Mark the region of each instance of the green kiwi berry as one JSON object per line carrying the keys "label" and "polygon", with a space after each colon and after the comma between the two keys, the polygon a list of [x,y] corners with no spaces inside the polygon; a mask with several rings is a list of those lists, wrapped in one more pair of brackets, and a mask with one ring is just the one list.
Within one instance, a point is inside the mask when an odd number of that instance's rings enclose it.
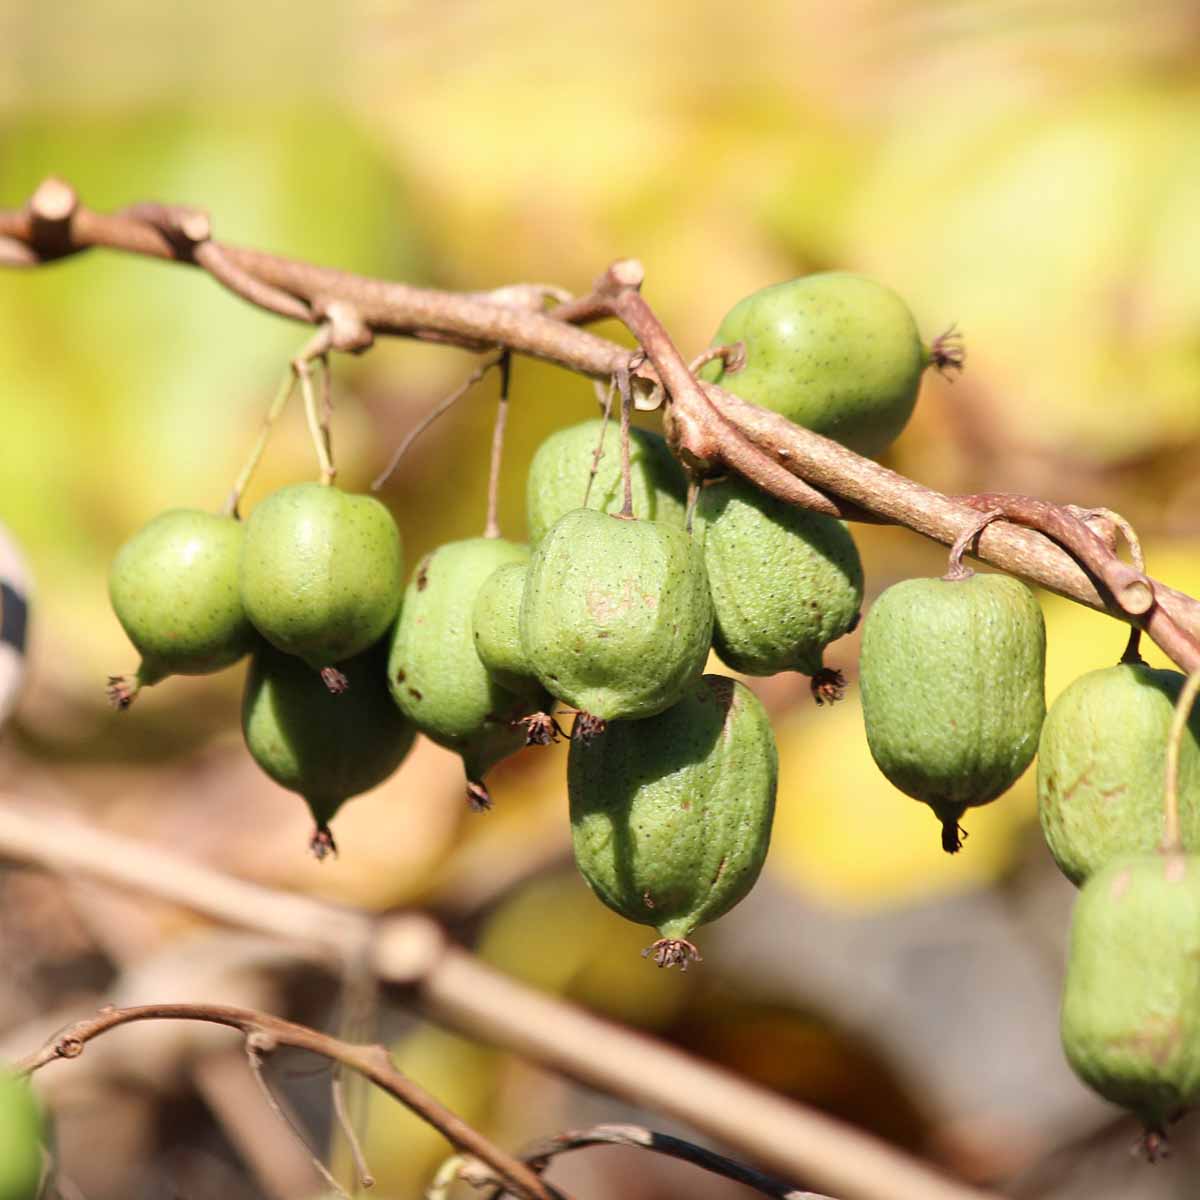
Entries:
{"label": "green kiwi berry", "polygon": [[1006,791],[1022,774],[1035,754],[1045,712],[1044,689],[1045,629],[1040,607],[1028,586],[1005,575],[973,574],[961,579],[910,579],[889,587],[873,604],[864,624],[860,669],[864,723],[871,754],[885,776],[901,791],[928,804],[943,824],[942,847],[949,853],[961,848],[959,820],[967,807],[985,804]]}
{"label": "green kiwi berry", "polygon": [[313,483],[289,485],[271,494],[254,509],[247,522],[240,579],[243,600],[249,619],[273,646],[298,657],[320,672],[333,691],[342,685],[334,665],[362,652],[385,633],[397,614],[403,585],[403,557],[399,531],[388,509],[372,496],[348,494],[334,487]]}
{"label": "green kiwi berry", "polygon": [[573,735],[568,762],[568,784],[575,860],[587,883],[605,904],[631,921],[656,927],[662,939],[649,950],[660,965],[684,964],[697,954],[689,939],[696,928],[725,914],[749,892],[760,873],[769,845],[777,783],[777,755],[769,721],[759,701],[743,684],[722,676],[706,675],[690,683],[677,703],[655,717],[632,721],[612,721],[596,733]]}
{"label": "green kiwi berry", "polygon": [[42,1134],[42,1120],[39,1108],[27,1080],[0,1069],[0,1200],[33,1200],[41,1194],[41,1181],[43,1169]]}
{"label": "green kiwi berry", "polygon": [[118,708],[128,707],[140,689],[173,674],[196,675],[219,671],[240,659],[253,648],[257,637],[244,609],[239,586],[239,566],[245,530],[235,518],[189,509],[172,509],[157,516],[120,547],[109,574],[109,593],[114,612],[142,659],[136,675],[110,677],[109,697]]}

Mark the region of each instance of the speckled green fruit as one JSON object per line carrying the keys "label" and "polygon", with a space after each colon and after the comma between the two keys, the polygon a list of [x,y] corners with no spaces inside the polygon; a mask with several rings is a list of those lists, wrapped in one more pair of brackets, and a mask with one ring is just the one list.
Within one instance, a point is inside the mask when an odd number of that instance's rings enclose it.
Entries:
{"label": "speckled green fruit", "polygon": [[950,853],[960,848],[958,820],[967,807],[985,804],[1009,789],[1034,757],[1045,712],[1044,691],[1045,630],[1041,610],[1031,591],[1022,582],[1003,575],[973,574],[961,580],[912,579],[891,586],[874,602],[864,624],[860,669],[864,721],[870,751],[885,776],[901,791],[930,805],[943,824],[943,847]]}
{"label": "speckled green fruit", "polygon": [[703,488],[695,514],[695,532],[702,545],[715,614],[714,645],[722,660],[735,671],[758,676],[792,669],[814,676],[821,671],[824,646],[847,632],[857,622],[862,602],[863,574],[857,546],[841,521],[782,502],[737,477]]}
{"label": "speckled green fruit", "polygon": [[571,706],[604,720],[644,718],[661,712],[680,699],[686,686],[702,672],[712,638],[712,606],[701,550],[684,530],[650,521],[625,519],[579,508],[559,519],[535,550],[529,568],[521,611],[521,640],[536,675],[550,693]]}
{"label": "speckled green fruit", "polygon": [[0,1200],[34,1200],[38,1196],[43,1162],[41,1143],[42,1123],[38,1106],[28,1082],[0,1068]]}
{"label": "speckled green fruit", "polygon": [[527,562],[512,562],[501,566],[491,573],[480,587],[472,611],[472,628],[476,652],[490,674],[506,689],[518,694],[540,688],[520,639],[520,612],[528,566]]}
{"label": "speckled green fruit", "polygon": [[687,940],[696,928],[725,914],[749,892],[760,873],[769,845],[777,782],[777,755],[769,721],[760,703],[745,685],[724,677],[707,674],[689,685],[679,701],[660,715],[646,720],[612,722],[590,737],[573,736],[568,761],[568,782],[575,859],[584,879],[604,903],[631,921],[656,927],[663,940],[653,950],[660,965],[683,962],[694,952]]}
{"label": "speckled green fruit", "polygon": [[299,657],[319,671],[361,652],[381,637],[396,616],[403,584],[403,559],[400,534],[389,511],[372,496],[347,494],[332,486],[304,483],[287,486],[270,495],[254,509],[247,523],[241,570],[241,590],[248,616],[265,638],[279,649]]}
{"label": "speckled green fruit", "polygon": [[487,807],[487,794],[481,778],[491,766],[525,744],[525,733],[516,722],[542,707],[543,696],[515,695],[488,673],[475,648],[471,618],[480,587],[499,566],[528,562],[529,548],[499,538],[475,538],[444,544],[421,560],[407,589],[391,642],[387,679],[396,704],[425,735],[462,755],[468,781],[468,793],[474,807]]}
{"label": "speckled green fruit", "polygon": [[253,657],[246,681],[241,711],[244,740],[257,764],[276,782],[306,798],[318,827],[312,846],[319,856],[333,846],[327,825],[346,799],[375,787],[395,771],[412,746],[416,731],[393,704],[386,685],[384,647],[379,644],[340,665],[350,685],[343,695],[332,695],[300,660],[263,643]]}
{"label": "speckled green fruit", "polygon": [[257,638],[244,610],[239,587],[239,563],[243,545],[244,527],[233,518],[195,510],[174,509],[155,517],[119,549],[109,575],[110,600],[121,624],[143,659],[128,700],[140,685],[150,685],[170,674],[207,674],[231,665],[251,650]]}
{"label": "speckled green fruit", "polygon": [[897,437],[911,416],[928,356],[909,308],[894,291],[868,278],[842,271],[805,276],[764,288],[741,300],[725,315],[712,344],[744,343],[746,364],[739,371],[726,371],[719,359],[706,367],[703,376],[751,403],[779,412],[794,422],[836,440],[864,455],[878,455]]}
{"label": "speckled green fruit", "polygon": [[[526,485],[527,515],[531,544],[536,545],[559,518],[582,505],[604,421],[597,418],[554,432],[540,445],[531,462]],[[634,427],[630,431],[630,475],[634,516],[657,521],[683,528],[685,516],[686,480],[661,435]],[[614,514],[622,509],[624,498],[622,478],[619,427],[611,422],[605,433],[602,456],[588,498],[587,507]]]}
{"label": "speckled green fruit", "polygon": [[1081,890],[1073,913],[1061,1019],[1062,1043],[1068,1061],[1078,1076],[1103,1097],[1136,1113],[1152,1138],[1161,1139],[1169,1122],[1200,1099],[1200,857],[1153,853],[1115,859],[1090,878]]}
{"label": "speckled green fruit", "polygon": [[[1143,663],[1126,663],[1088,673],[1072,683],[1051,706],[1043,726],[1038,753],[1039,814],[1047,845],[1063,873],[1077,885],[1117,856],[1153,851],[1162,841],[1164,768],[1168,732],[1185,676],[1175,671],[1153,669]],[[1200,713],[1194,713],[1180,746],[1179,802],[1184,850],[1200,851]]]}

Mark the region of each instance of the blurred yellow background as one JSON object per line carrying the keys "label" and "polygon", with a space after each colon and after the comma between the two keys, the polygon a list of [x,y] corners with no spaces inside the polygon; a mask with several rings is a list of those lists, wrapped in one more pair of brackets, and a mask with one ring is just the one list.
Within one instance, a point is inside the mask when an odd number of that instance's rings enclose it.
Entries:
{"label": "blurred yellow background", "polygon": [[[554,6],[523,0],[157,5],[141,0],[49,6],[10,0],[0,7],[0,207],[18,207],[49,173],[68,179],[95,209],[152,199],[207,207],[217,237],[373,275],[455,289],[544,280],[580,293],[615,258],[634,254],[646,265],[645,293],[687,355],[705,346],[725,310],[750,290],[810,270],[841,267],[877,276],[907,298],[927,339],[956,322],[968,341],[967,372],[954,383],[927,377],[915,420],[885,461],[943,491],[1006,490],[1121,510],[1142,532],[1151,573],[1195,594],[1200,577],[1200,12],[1194,3],[1061,0],[756,0],[735,10],[708,0]],[[339,861],[318,866],[307,858],[303,804],[262,778],[238,746],[239,668],[213,678],[165,681],[122,717],[104,708],[104,676],[133,667],[133,655],[106,603],[106,570],[116,546],[163,507],[218,507],[249,448],[279,376],[308,334],[242,303],[190,269],[96,252],[42,270],[0,272],[0,519],[22,542],[36,578],[31,687],[0,748],[6,790],[57,803],[264,881],[374,907],[427,902],[467,922],[491,918],[485,949],[507,968],[644,1026],[665,1027],[681,1009],[677,980],[643,967],[628,931],[573,884],[581,934],[548,933],[555,950],[511,932],[566,900],[526,898],[567,856],[562,749],[526,753],[495,771],[496,812],[482,820],[463,813],[457,762],[424,744],[394,779],[338,817]],[[836,912],[868,916],[1010,880],[1037,851],[1032,771],[1010,795],[965,819],[971,840],[954,860],[942,855],[933,816],[884,782],[866,753],[855,684],[854,636],[826,656],[852,679],[847,700],[832,711],[813,708],[803,678],[768,680],[759,689],[774,713],[783,765],[778,821],[768,869],[773,885]],[[343,485],[363,489],[413,422],[471,370],[464,353],[392,340],[358,359],[336,358],[334,442]],[[409,564],[438,542],[481,532],[496,382],[489,379],[426,435],[382,493],[403,528]],[[592,386],[545,365],[517,362],[501,512],[506,534],[523,537],[523,466],[549,430],[593,413]],[[1048,596],[1049,701],[1078,673],[1117,661],[1125,628]],[[871,596],[905,575],[940,572],[943,552],[906,531],[857,528]],[[298,404],[275,435],[245,507],[282,483],[316,475]],[[450,1075],[488,1080],[465,1104],[485,1115],[505,1092],[496,1058],[452,1047]],[[390,1158],[385,1194],[409,1195],[440,1153]],[[137,956],[172,935],[166,917],[111,954]],[[634,954],[627,970],[587,966],[609,944]],[[420,1043],[412,1061],[429,1062],[438,1046]]]}

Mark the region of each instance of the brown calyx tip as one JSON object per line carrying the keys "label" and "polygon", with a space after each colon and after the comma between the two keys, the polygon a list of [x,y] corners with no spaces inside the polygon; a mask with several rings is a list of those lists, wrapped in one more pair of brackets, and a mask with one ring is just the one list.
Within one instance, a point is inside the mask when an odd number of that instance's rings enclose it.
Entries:
{"label": "brown calyx tip", "polygon": [[349,683],[347,677],[339,670],[334,667],[327,666],[320,670],[320,676],[329,692],[336,695],[342,694],[349,690]]}
{"label": "brown calyx tip", "polygon": [[957,816],[942,818],[942,832],[941,836],[942,848],[946,853],[953,854],[961,850],[963,843],[969,836],[966,830],[958,823]]}
{"label": "brown calyx tip", "polygon": [[1148,1163],[1154,1164],[1170,1157],[1171,1149],[1168,1137],[1165,1131],[1159,1128],[1147,1127],[1132,1148],[1132,1153],[1141,1157]]}
{"label": "brown calyx tip", "polygon": [[956,371],[961,373],[965,366],[966,352],[965,341],[956,324],[952,324],[949,328],[935,338],[929,348],[930,364],[945,378],[949,379],[948,371]]}
{"label": "brown calyx tip", "polygon": [[642,951],[642,956],[651,958],[659,968],[668,968],[678,965],[682,972],[686,972],[689,962],[700,962],[704,960],[695,945],[684,939],[661,938]]}
{"label": "brown calyx tip", "polygon": [[121,676],[108,676],[106,690],[107,697],[112,707],[119,711],[125,711],[132,705],[140,690],[140,683],[136,676],[125,675]]}
{"label": "brown calyx tip", "polygon": [[317,861],[324,861],[331,853],[335,859],[338,855],[336,843],[327,824],[321,823],[316,826],[310,840],[310,849]]}
{"label": "brown calyx tip", "polygon": [[483,781],[468,779],[466,786],[466,796],[468,805],[472,812],[481,813],[489,811],[493,806],[489,791]]}
{"label": "brown calyx tip", "polygon": [[845,698],[846,681],[841,671],[834,668],[822,667],[810,678],[810,690],[817,705],[833,704]]}
{"label": "brown calyx tip", "polygon": [[586,743],[606,729],[607,723],[605,719],[581,711],[576,716],[572,732],[572,737]]}
{"label": "brown calyx tip", "polygon": [[562,728],[551,714],[544,712],[538,712],[518,719],[514,724],[525,732],[527,746],[543,746],[555,743],[566,736]]}

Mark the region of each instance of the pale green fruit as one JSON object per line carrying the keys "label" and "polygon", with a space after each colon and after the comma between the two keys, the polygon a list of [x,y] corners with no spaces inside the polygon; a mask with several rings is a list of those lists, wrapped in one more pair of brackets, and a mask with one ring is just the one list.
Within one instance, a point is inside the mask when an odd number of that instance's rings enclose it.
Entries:
{"label": "pale green fruit", "polygon": [[609,722],[600,732],[573,736],[567,765],[575,859],[587,883],[605,904],[631,921],[656,927],[663,940],[651,949],[660,965],[683,964],[696,953],[688,941],[694,929],[723,915],[749,893],[763,865],[769,845],[777,783],[777,753],[767,714],[749,688],[731,679],[707,674],[689,685],[678,702],[657,716],[642,720]]}
{"label": "pale green fruit", "polygon": [[477,594],[472,612],[472,628],[475,646],[480,659],[491,675],[508,690],[518,694],[535,689],[540,695],[540,688],[520,640],[520,614],[528,563],[512,562],[499,567],[484,581]]}
{"label": "pale green fruit", "polygon": [[135,677],[110,677],[109,695],[118,707],[127,707],[141,686],[148,686],[171,674],[197,675],[218,671],[237,661],[252,649],[257,639],[243,607],[239,584],[239,566],[245,528],[234,518],[190,509],[173,509],[154,518],[119,548],[109,574],[109,595],[115,614],[143,659]]}
{"label": "pale green fruit", "polygon": [[713,616],[702,554],[686,531],[651,521],[625,519],[579,508],[559,519],[537,547],[530,563],[521,610],[521,640],[538,679],[552,695],[583,712],[605,720],[649,717],[674,704],[703,669],[711,641]]}
{"label": "pale green fruit", "polygon": [[419,730],[438,743],[458,752],[463,758],[471,804],[479,809],[489,805],[483,775],[490,767],[525,744],[527,736],[519,721],[544,706],[542,693],[517,695],[504,688],[487,670],[475,649],[472,615],[481,585],[502,565],[527,563],[529,548],[502,539],[481,537],[445,544],[426,556],[418,565],[404,597],[400,617],[392,636],[388,665],[388,681],[394,701]]}
{"label": "pale green fruit", "polygon": [[1068,1062],[1081,1079],[1105,1098],[1134,1112],[1147,1128],[1146,1149],[1153,1156],[1164,1139],[1167,1124],[1200,1099],[1200,857],[1153,853],[1117,858],[1091,876],[1080,891],[1073,913],[1061,1019],[1062,1043]]}
{"label": "pale green fruit", "polygon": [[0,1069],[0,1200],[34,1200],[38,1196],[43,1164],[42,1145],[42,1121],[38,1106],[27,1081]]}
{"label": "pale green fruit", "polygon": [[[555,432],[542,442],[531,461],[526,486],[527,515],[531,544],[536,545],[558,518],[583,505],[596,450],[604,423],[599,417]],[[630,431],[630,476],[634,516],[684,527],[686,480],[661,435],[634,427]],[[620,512],[624,504],[619,427],[611,422],[605,432],[603,451],[588,498],[587,508],[614,514]]]}
{"label": "pale green fruit", "polygon": [[864,723],[871,754],[885,776],[901,791],[930,805],[943,824],[943,848],[952,853],[960,847],[959,819],[967,807],[985,804],[1009,789],[1033,759],[1045,713],[1044,688],[1045,630],[1040,607],[1028,586],[1005,575],[974,574],[961,580],[913,579],[891,586],[874,602],[864,624],[860,670]]}
{"label": "pale green fruit", "polygon": [[316,483],[292,484],[273,493],[254,509],[247,523],[241,570],[241,589],[246,612],[259,632],[277,648],[301,658],[316,670],[323,670],[365,650],[385,633],[398,611],[403,583],[403,559],[400,534],[388,509],[371,496],[350,494]]}
{"label": "pale green fruit", "polygon": [[794,670],[816,677],[821,672],[824,647],[850,630],[858,620],[862,601],[863,575],[861,561],[851,535],[839,520],[780,501],[737,476],[703,488],[695,513],[695,533],[702,546],[715,615],[714,645],[722,660],[734,670],[755,676]]}
{"label": "pale green fruit", "polygon": [[277,783],[304,796],[317,823],[312,845],[319,858],[335,846],[327,825],[345,800],[379,785],[393,773],[410,751],[416,732],[391,700],[385,681],[386,657],[382,644],[340,664],[349,685],[344,694],[335,695],[320,683],[301,660],[263,643],[253,657],[246,681],[242,709],[242,730],[247,747],[259,766]]}
{"label": "pale green fruit", "polygon": [[809,275],[766,287],[741,300],[725,316],[713,340],[713,345],[744,343],[745,366],[729,372],[718,359],[704,369],[704,377],[750,402],[780,413],[796,423],[836,440],[864,455],[878,455],[896,438],[907,423],[915,405],[921,377],[930,360],[908,306],[894,291],[868,278],[843,271]]}
{"label": "pale green fruit", "polygon": [[[1062,872],[1077,885],[1117,856],[1152,852],[1162,841],[1164,772],[1167,735],[1185,676],[1175,671],[1153,669],[1143,663],[1125,663],[1089,673],[1074,681],[1051,706],[1042,730],[1038,754],[1039,815],[1047,844]],[[1200,850],[1200,715],[1197,711],[1186,728],[1180,749],[1179,802],[1184,850]]]}

